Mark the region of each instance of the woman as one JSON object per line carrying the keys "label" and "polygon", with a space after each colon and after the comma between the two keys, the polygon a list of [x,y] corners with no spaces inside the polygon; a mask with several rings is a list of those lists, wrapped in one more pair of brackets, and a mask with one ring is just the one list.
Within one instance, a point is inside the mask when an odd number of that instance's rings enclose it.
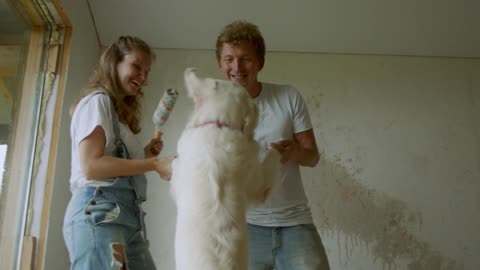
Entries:
{"label": "woman", "polygon": [[140,105],[139,100],[143,96],[142,89],[147,80],[154,54],[148,45],[138,37],[122,36],[102,54],[96,71],[82,98],[72,106],[71,134],[72,148],[72,156],[70,186],[72,196],[66,211],[63,232],[71,263],[71,269],[156,269],[149,251],[143,219],[144,215],[140,205],[146,198],[146,181],[144,173],[148,171],[157,171],[163,179],[169,180],[171,176],[171,163],[173,158],[156,158],[163,146],[160,133],[142,149],[134,135],[139,133],[141,129],[139,123]]}

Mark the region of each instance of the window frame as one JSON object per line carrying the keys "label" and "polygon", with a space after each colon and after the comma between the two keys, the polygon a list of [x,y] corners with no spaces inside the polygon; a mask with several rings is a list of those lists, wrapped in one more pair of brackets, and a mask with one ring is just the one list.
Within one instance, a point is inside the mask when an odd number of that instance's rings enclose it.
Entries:
{"label": "window frame", "polygon": [[10,165],[5,174],[8,183],[2,195],[3,211],[0,220],[0,259],[3,269],[43,269],[53,184],[62,110],[71,36],[71,24],[63,11],[59,0],[7,0],[29,26],[28,41],[23,68],[19,70],[21,76],[17,106],[13,116],[13,121],[6,160]]}

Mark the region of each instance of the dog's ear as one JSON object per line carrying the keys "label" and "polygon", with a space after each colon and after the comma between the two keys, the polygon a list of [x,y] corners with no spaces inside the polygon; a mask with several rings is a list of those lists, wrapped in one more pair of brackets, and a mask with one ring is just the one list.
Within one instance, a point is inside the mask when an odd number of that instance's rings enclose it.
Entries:
{"label": "dog's ear", "polygon": [[196,103],[199,98],[198,91],[198,81],[199,79],[196,73],[196,69],[194,68],[188,68],[184,71],[184,75],[185,85],[189,95]]}
{"label": "dog's ear", "polygon": [[194,103],[199,104],[201,103],[203,99],[216,89],[217,85],[215,80],[202,78],[198,77],[197,73],[195,68],[187,68],[184,73],[185,84],[189,95],[194,101]]}
{"label": "dog's ear", "polygon": [[254,133],[254,131],[257,125],[258,119],[258,108],[256,103],[252,101],[248,102],[248,109],[246,113],[244,126],[243,127],[243,133],[249,138],[253,139]]}

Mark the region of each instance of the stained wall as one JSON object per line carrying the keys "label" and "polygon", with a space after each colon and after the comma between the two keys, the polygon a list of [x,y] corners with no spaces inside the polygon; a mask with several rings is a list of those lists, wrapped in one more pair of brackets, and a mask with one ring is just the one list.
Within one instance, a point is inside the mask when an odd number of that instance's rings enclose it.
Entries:
{"label": "stained wall", "polygon": [[[314,168],[302,169],[303,180],[317,227],[323,239],[331,269],[436,269],[475,269],[479,266],[480,234],[476,231],[480,224],[480,122],[480,60],[443,58],[351,55],[276,53],[267,53],[267,61],[260,77],[264,81],[292,84],[300,90],[309,108],[319,149],[322,153],[321,162]],[[168,123],[164,127],[166,145],[164,155],[175,154],[176,142],[192,108],[192,103],[183,90],[182,72],[187,67],[197,67],[202,75],[220,78],[213,51],[173,50],[157,50],[158,58],[150,76],[150,85],[145,90],[144,129],[140,137],[145,143],[152,134],[151,115],[164,90],[173,87],[179,89],[181,96]],[[169,185],[154,174],[149,173],[149,200],[146,205],[148,226],[152,249],[159,267],[173,269],[173,237],[175,208],[168,194]]]}

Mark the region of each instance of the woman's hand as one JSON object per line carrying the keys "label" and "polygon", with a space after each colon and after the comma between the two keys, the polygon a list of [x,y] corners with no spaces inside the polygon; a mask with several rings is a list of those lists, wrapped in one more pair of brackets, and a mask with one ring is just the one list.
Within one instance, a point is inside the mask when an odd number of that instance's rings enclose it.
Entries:
{"label": "woman's hand", "polygon": [[155,158],[155,169],[162,179],[169,181],[171,179],[172,173],[172,163],[175,158],[176,157],[170,156],[172,157],[159,158]]}
{"label": "woman's hand", "polygon": [[146,158],[150,158],[158,156],[162,150],[164,145],[163,146],[163,141],[161,138],[163,134],[162,132],[158,131],[155,132],[155,137],[151,139],[151,140],[144,148],[145,159]]}

